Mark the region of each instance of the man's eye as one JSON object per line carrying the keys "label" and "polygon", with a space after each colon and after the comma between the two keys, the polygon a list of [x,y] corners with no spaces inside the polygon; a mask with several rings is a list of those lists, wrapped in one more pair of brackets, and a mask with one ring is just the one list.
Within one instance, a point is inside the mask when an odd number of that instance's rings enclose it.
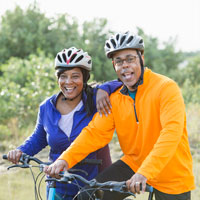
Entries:
{"label": "man's eye", "polygon": [[127,61],[129,63],[133,62],[134,60],[134,58],[128,58]]}
{"label": "man's eye", "polygon": [[116,60],[117,65],[118,64],[121,64],[122,62],[122,60]]}

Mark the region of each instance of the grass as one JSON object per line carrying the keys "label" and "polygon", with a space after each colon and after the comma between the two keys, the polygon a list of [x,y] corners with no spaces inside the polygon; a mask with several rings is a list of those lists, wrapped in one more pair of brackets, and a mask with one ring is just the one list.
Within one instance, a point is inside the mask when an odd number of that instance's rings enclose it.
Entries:
{"label": "grass", "polygon": [[[0,180],[1,184],[0,191],[0,200],[23,200],[27,199],[31,200],[35,200],[34,187],[34,183],[30,173],[29,169],[18,169],[16,170],[12,169],[7,172],[0,175]],[[41,187],[41,194],[44,198],[42,199],[46,199],[45,195],[45,184],[43,180]]]}

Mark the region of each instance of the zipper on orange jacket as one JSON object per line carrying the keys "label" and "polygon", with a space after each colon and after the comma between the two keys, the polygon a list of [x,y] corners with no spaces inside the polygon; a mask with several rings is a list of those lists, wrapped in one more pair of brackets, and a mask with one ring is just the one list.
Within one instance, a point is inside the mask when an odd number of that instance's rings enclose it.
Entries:
{"label": "zipper on orange jacket", "polygon": [[139,124],[139,121],[137,115],[135,104],[135,100],[134,102],[133,106],[134,104],[134,109],[136,121],[137,124]]}

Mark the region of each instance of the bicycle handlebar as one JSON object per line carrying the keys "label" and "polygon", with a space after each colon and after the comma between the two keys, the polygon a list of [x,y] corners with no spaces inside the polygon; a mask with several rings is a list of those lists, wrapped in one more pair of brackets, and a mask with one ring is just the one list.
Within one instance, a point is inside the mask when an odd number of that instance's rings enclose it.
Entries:
{"label": "bicycle handlebar", "polygon": [[[15,167],[28,168],[29,166],[29,162],[32,161],[36,162],[38,164],[50,165],[52,163],[50,162],[44,162],[37,158],[26,154],[24,153],[23,152],[20,158],[19,162],[23,164],[22,165],[16,164],[18,165],[13,165],[7,168],[9,169]],[[77,164],[82,165],[86,164],[93,165],[100,165],[102,164],[102,160],[98,159],[97,160],[93,159],[85,159],[81,161]],[[7,155],[3,155],[2,158],[7,160],[8,159]]]}
{"label": "bicycle handlebar", "polygon": [[[131,192],[129,192],[126,186],[126,181],[119,182],[117,181],[109,181],[101,183],[96,181],[96,179],[93,179],[89,181],[84,178],[81,176],[77,174],[73,174],[68,172],[69,171],[65,171],[65,172],[59,174],[59,175],[61,178],[62,179],[52,178],[48,178],[49,182],[51,180],[63,183],[69,183],[74,180],[78,180],[87,185],[92,189],[98,189],[96,188],[103,190],[109,190],[118,192],[126,194],[133,195],[134,196],[135,194]],[[146,187],[145,191],[148,192],[153,192],[153,187],[147,184]],[[140,190],[142,190],[142,185],[140,185]]]}
{"label": "bicycle handlebar", "polygon": [[[78,174],[70,173],[67,171],[63,172],[58,175],[62,178],[59,179],[55,178],[48,178],[47,181],[55,181],[65,183],[69,183],[74,180],[78,180],[87,185],[92,189],[97,189],[114,191],[118,192],[135,196],[135,194],[131,192],[129,192],[126,186],[126,182],[124,181],[120,182],[114,181],[110,181],[102,183],[97,182],[95,179],[93,179],[89,181],[84,178]],[[44,162],[37,158],[32,156],[30,156],[24,153],[22,153],[19,162],[23,163],[14,165],[8,167],[8,169],[15,167],[25,168],[29,168],[31,166],[28,162],[33,161],[39,164],[39,167],[42,172],[43,170],[44,165],[48,165],[52,164],[48,162]],[[86,159],[82,161],[78,164],[101,164],[102,161],[100,160]],[[153,187],[147,184],[146,187],[146,192],[153,192]],[[8,159],[6,154],[1,157],[4,159]],[[140,185],[140,189],[142,190],[142,185]]]}

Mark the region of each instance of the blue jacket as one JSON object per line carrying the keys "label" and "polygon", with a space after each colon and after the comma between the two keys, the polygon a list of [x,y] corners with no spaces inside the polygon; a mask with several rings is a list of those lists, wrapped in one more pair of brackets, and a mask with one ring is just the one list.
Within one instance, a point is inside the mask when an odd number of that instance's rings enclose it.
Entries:
{"label": "blue jacket", "polygon": [[[85,93],[82,94],[83,105],[80,110],[74,113],[73,124],[70,137],[69,137],[59,128],[58,123],[61,117],[60,112],[56,108],[56,102],[58,97],[61,93],[58,93],[45,100],[40,106],[38,114],[36,126],[34,131],[32,134],[18,149],[27,154],[33,156],[39,152],[48,145],[50,146],[49,160],[53,162],[60,156],[63,151],[67,149],[79,134],[84,127],[87,126],[90,121],[97,110],[95,109],[93,115],[87,116],[85,109],[84,102],[87,101],[87,97]],[[104,89],[106,91],[110,94],[114,92],[118,88],[123,84],[117,81],[110,81],[112,82],[107,82],[102,85],[97,87],[93,89],[94,94],[93,98],[96,108],[96,93],[98,88]],[[67,195],[74,196],[78,192],[78,188],[73,185],[56,183],[56,191],[62,195],[67,193]],[[77,166],[77,165],[73,168],[79,168],[85,170],[88,174],[88,176],[81,174],[82,175],[89,180],[93,178],[97,175],[98,171],[97,166],[87,165]],[[86,158],[91,158],[95,159],[97,155],[97,152],[93,152]]]}

